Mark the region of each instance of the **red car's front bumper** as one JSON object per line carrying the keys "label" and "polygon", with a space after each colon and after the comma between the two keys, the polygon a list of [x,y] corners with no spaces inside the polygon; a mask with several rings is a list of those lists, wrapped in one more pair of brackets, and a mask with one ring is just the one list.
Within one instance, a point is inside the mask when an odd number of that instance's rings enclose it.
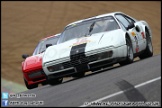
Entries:
{"label": "red car's front bumper", "polygon": [[46,77],[43,71],[44,70],[39,70],[35,71],[32,71],[23,73],[24,75],[25,80],[28,82],[28,86],[29,85],[41,83],[45,81],[46,81]]}

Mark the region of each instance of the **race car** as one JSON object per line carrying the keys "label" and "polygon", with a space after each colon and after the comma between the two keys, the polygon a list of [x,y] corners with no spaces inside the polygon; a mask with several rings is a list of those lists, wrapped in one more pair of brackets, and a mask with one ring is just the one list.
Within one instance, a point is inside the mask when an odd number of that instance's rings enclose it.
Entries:
{"label": "race car", "polygon": [[45,52],[42,63],[43,69],[50,83],[51,84],[63,77],[68,76],[83,77],[87,71],[95,71],[104,67],[110,66],[118,62],[120,65],[124,65],[132,63],[135,57],[142,59],[153,56],[152,35],[151,29],[147,22],[142,20],[138,20],[122,12],[111,12],[113,13],[104,14],[88,18],[82,20],[76,21],[67,25],[64,29],[58,41],[57,47],[51,45]]}
{"label": "race car", "polygon": [[32,89],[38,87],[38,84],[41,83],[42,83],[42,85],[48,84],[47,83],[46,77],[42,68],[42,57],[44,53],[44,52],[48,47],[56,44],[59,38],[60,34],[55,34],[57,35],[50,36],[41,40],[40,41],[36,47],[34,51],[32,56],[29,57],[29,55],[25,54],[22,55],[22,58],[25,59],[22,63],[22,70],[25,84],[28,89]]}

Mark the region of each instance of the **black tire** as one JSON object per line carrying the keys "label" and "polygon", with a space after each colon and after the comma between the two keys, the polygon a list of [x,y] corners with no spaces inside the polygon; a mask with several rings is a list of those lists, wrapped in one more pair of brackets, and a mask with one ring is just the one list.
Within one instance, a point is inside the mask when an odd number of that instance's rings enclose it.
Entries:
{"label": "black tire", "polygon": [[99,70],[103,67],[101,67],[97,68],[91,69],[91,72],[94,72]]}
{"label": "black tire", "polygon": [[114,64],[111,64],[101,67],[93,69],[91,69],[91,72],[93,72],[101,70],[104,68],[113,67]]}
{"label": "black tire", "polygon": [[44,85],[47,85],[48,83],[49,82],[45,81],[40,84]]}
{"label": "black tire", "polygon": [[63,80],[63,78],[58,78],[56,79],[52,79],[48,80],[48,82],[50,85],[54,85],[61,84]]}
{"label": "black tire", "polygon": [[73,77],[75,77],[80,78],[85,76],[85,72],[80,72],[73,75]]}
{"label": "black tire", "polygon": [[36,84],[28,85],[27,81],[24,79],[25,84],[28,90],[29,89],[33,89],[38,87],[38,84]]}
{"label": "black tire", "polygon": [[153,56],[153,48],[151,38],[148,33],[147,31],[146,33],[146,41],[147,45],[146,48],[142,54],[140,55],[139,56],[140,59],[143,59]]}
{"label": "black tire", "polygon": [[126,39],[127,51],[127,55],[126,60],[123,61],[119,63],[121,66],[129,64],[133,62],[134,58],[133,50],[131,42],[127,37]]}

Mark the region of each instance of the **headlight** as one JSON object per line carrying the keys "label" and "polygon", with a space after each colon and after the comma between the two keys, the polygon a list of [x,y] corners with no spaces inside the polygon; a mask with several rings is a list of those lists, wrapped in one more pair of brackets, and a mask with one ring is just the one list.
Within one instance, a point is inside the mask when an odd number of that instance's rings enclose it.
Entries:
{"label": "headlight", "polygon": [[51,50],[49,50],[47,54],[48,58],[53,57],[56,55],[56,51],[53,49]]}
{"label": "headlight", "polygon": [[51,72],[52,72],[64,69],[64,66],[62,64],[58,64],[56,65],[55,65],[47,67],[47,69]]}
{"label": "headlight", "polygon": [[57,56],[59,56],[57,54],[57,50],[53,48],[49,47],[48,47],[45,52],[43,56],[43,60],[42,58],[43,62],[43,63],[48,62],[52,60]]}

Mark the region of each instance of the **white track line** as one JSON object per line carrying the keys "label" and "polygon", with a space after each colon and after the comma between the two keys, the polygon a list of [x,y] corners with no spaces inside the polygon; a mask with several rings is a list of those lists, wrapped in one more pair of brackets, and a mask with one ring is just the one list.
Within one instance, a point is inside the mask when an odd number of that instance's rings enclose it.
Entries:
{"label": "white track line", "polygon": [[[94,101],[88,103],[96,102],[99,102],[112,97],[117,95],[121,94],[126,91],[130,89],[128,89],[126,90],[117,92],[104,97]],[[137,88],[145,85],[153,82],[161,79],[161,75],[160,77],[155,78],[151,80],[145,82],[134,86],[134,88]],[[85,107],[90,105],[82,105],[79,107]]]}

